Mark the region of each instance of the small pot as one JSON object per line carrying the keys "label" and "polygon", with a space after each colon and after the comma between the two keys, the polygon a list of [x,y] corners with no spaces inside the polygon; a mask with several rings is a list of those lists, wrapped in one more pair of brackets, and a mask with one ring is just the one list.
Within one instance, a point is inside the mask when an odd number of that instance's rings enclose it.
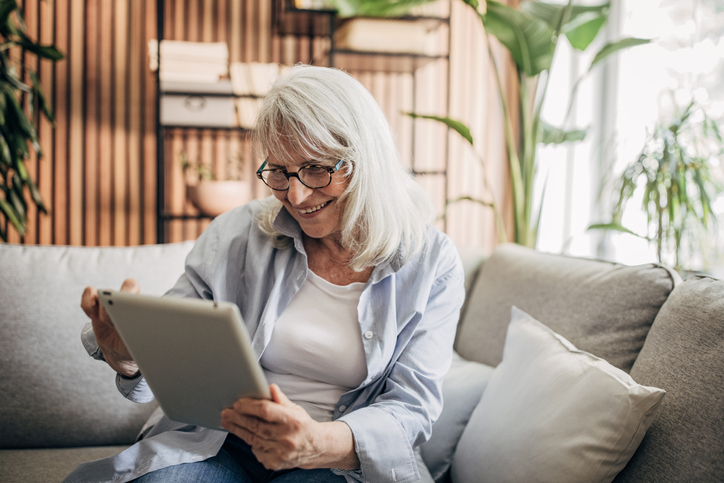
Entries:
{"label": "small pot", "polygon": [[204,180],[195,185],[187,185],[187,196],[193,205],[202,213],[214,217],[224,212],[234,208],[248,201],[250,192],[248,183],[241,181],[208,181]]}

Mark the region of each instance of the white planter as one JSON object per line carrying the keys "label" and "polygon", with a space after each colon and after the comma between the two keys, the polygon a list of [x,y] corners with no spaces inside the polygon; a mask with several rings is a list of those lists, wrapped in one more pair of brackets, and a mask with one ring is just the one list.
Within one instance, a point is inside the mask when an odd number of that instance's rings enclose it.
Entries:
{"label": "white planter", "polygon": [[194,206],[202,213],[211,216],[216,216],[224,212],[234,208],[248,201],[250,197],[250,189],[247,182],[239,181],[201,181],[196,185],[187,185],[187,196]]}

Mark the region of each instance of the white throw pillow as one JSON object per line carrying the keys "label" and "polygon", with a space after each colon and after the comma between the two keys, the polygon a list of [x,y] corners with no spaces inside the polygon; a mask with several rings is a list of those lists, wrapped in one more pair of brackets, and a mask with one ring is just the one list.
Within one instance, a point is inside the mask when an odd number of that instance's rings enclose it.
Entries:
{"label": "white throw pillow", "polygon": [[610,482],[631,458],[656,414],[665,390],[638,385],[629,375],[600,358],[576,349],[570,342],[517,308],[513,307],[502,361],[496,368],[481,399],[459,441],[451,468],[453,480],[457,483],[553,482],[557,483]]}

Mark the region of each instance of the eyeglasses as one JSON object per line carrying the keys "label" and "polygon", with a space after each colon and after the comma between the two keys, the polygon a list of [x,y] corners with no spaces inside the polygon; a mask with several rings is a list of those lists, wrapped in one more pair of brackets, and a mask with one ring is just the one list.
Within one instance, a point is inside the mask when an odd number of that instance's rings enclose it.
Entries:
{"label": "eyeglasses", "polygon": [[273,190],[278,191],[284,191],[289,189],[289,178],[295,177],[305,186],[312,189],[317,189],[327,187],[331,182],[332,176],[341,166],[345,160],[341,160],[333,167],[318,165],[306,165],[302,167],[296,172],[287,172],[279,168],[269,169],[264,169],[268,161],[268,157],[256,172],[257,177]]}

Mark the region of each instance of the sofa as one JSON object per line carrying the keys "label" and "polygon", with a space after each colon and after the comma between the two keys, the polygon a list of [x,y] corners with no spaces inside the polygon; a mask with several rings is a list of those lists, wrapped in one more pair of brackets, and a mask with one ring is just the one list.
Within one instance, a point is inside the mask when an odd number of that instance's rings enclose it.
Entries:
{"label": "sofa", "polygon": [[[724,282],[701,274],[682,280],[674,271],[657,264],[627,266],[609,262],[541,253],[509,243],[500,246],[486,259],[478,249],[460,248],[466,275],[467,296],[457,331],[454,362],[443,386],[445,405],[430,440],[421,447],[423,481],[450,482],[519,481],[724,482]],[[129,275],[138,279],[144,293],[161,294],[178,278],[192,242],[174,244],[104,248],[0,244],[0,482],[49,482],[62,480],[79,463],[117,453],[133,443],[156,404],[132,404],[117,393],[111,368],[87,356],[79,337],[86,319],[78,304],[85,285],[115,288]]]}

